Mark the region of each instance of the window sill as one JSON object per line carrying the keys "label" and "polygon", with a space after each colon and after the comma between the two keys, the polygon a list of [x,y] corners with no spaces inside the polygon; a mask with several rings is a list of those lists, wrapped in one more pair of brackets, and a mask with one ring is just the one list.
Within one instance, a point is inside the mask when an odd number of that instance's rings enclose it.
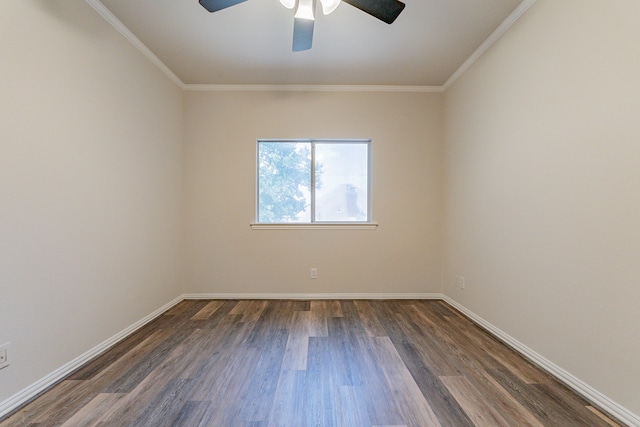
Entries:
{"label": "window sill", "polygon": [[377,229],[378,225],[377,223],[251,223],[250,226],[253,230],[275,230],[279,229],[288,230],[298,230],[302,229],[307,230],[313,229],[315,230],[319,229],[346,230],[373,230]]}

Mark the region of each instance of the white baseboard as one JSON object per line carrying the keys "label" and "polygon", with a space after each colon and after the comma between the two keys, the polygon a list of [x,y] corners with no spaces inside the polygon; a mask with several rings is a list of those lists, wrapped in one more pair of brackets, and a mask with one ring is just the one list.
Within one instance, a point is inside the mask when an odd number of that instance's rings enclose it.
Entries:
{"label": "white baseboard", "polygon": [[12,412],[52,386],[86,363],[98,356],[142,327],[184,299],[181,295],[152,313],[103,342],[42,378],[19,392],[8,399],[0,403],[0,419]]}
{"label": "white baseboard", "polygon": [[255,299],[278,300],[332,300],[342,299],[395,300],[420,299],[424,300],[429,299],[444,299],[444,294],[438,293],[194,293],[190,294],[183,294],[183,299]]}
{"label": "white baseboard", "polygon": [[0,419],[26,403],[83,365],[101,354],[180,302],[186,299],[262,299],[285,300],[361,299],[377,300],[438,299],[443,300],[464,314],[488,332],[504,342],[525,357],[555,377],[599,408],[631,426],[640,427],[640,417],[612,400],[568,372],[531,349],[449,297],[440,293],[338,293],[334,294],[278,293],[193,293],[181,295],[132,325],[29,386],[8,399],[0,403]]}
{"label": "white baseboard", "polygon": [[14,411],[52,386],[83,365],[101,354],[180,302],[186,299],[276,299],[282,300],[287,299],[304,300],[339,299],[443,299],[444,295],[436,293],[417,293],[413,294],[399,293],[340,293],[336,294],[272,293],[195,293],[181,295],[132,325],[37,381],[6,400],[0,403],[0,419]]}
{"label": "white baseboard", "polygon": [[511,347],[533,363],[553,376],[597,407],[630,426],[640,427],[640,417],[609,398],[584,382],[525,345],[454,300],[443,294],[443,300],[464,314],[481,327]]}

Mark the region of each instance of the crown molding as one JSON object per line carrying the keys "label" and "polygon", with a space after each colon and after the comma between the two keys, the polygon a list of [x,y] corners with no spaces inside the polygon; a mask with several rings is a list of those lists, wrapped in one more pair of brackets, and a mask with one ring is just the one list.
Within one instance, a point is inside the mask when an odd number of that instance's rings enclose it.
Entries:
{"label": "crown molding", "polygon": [[535,0],[523,0],[520,4],[497,28],[480,46],[450,77],[442,86],[443,91],[445,91],[470,68],[511,26],[537,1]]}
{"label": "crown molding", "polygon": [[139,39],[110,11],[98,0],[85,0],[87,4],[88,4],[94,9],[109,23],[121,34],[136,48],[155,65],[172,81],[179,87],[184,90],[185,85],[177,75],[172,72],[143,42]]}
{"label": "crown molding", "polygon": [[278,85],[230,84],[185,84],[184,89],[188,91],[231,91],[254,92],[385,92],[408,93],[436,93],[443,92],[442,86],[377,85]]}
{"label": "crown molding", "polygon": [[442,86],[412,85],[303,85],[235,84],[186,84],[170,69],[112,13],[98,0],[84,0],[97,12],[181,89],[189,91],[232,91],[255,92],[375,92],[398,93],[443,93],[459,78],[531,7],[537,0],[523,0],[520,4],[482,44],[449,78]]}

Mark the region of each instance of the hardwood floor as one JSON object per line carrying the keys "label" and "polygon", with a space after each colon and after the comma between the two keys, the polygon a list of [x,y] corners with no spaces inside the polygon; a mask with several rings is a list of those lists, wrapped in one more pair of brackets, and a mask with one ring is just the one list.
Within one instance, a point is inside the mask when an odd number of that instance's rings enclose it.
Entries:
{"label": "hardwood floor", "polygon": [[155,426],[234,426],[251,427],[284,426],[302,427],[313,426],[613,426],[617,424],[486,333],[442,301],[273,301],[189,300],[179,304],[0,423],[0,427],[17,426]]}

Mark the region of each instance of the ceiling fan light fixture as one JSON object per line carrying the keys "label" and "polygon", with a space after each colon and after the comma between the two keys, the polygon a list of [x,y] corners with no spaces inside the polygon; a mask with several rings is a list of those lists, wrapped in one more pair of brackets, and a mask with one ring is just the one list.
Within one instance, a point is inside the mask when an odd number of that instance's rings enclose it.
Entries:
{"label": "ceiling fan light fixture", "polygon": [[320,0],[322,5],[323,13],[325,15],[327,15],[331,13],[338,7],[341,2],[341,0]]}
{"label": "ceiling fan light fixture", "polygon": [[280,3],[284,6],[289,9],[293,9],[295,7],[296,1],[297,0],[280,0]]}
{"label": "ceiling fan light fixture", "polygon": [[[289,9],[294,9],[294,22],[292,51],[297,52],[311,49],[312,45],[315,19],[316,0],[279,0],[283,6]],[[366,13],[388,24],[392,24],[406,6],[401,0],[345,0],[345,2]],[[198,0],[201,5],[209,12],[215,12],[246,1],[247,0]],[[340,4],[342,0],[320,0],[325,15],[332,13]]]}
{"label": "ceiling fan light fixture", "polygon": [[297,0],[297,6],[295,14],[295,18],[308,20],[315,21],[315,0]]}

